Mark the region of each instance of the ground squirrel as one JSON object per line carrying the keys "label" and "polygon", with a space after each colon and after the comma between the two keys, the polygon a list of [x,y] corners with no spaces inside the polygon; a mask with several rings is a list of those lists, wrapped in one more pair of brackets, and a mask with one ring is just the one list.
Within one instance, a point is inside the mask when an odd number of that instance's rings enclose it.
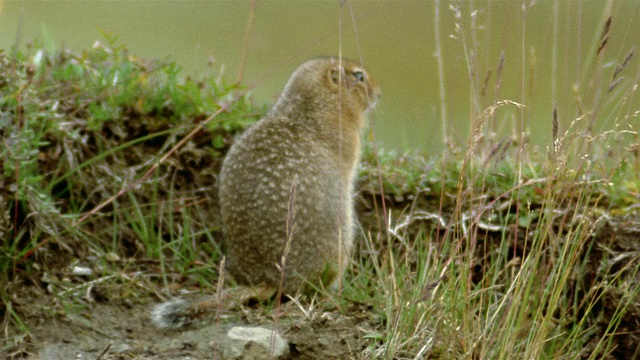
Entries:
{"label": "ground squirrel", "polygon": [[[334,58],[320,58],[307,61],[293,73],[280,97],[266,116],[246,131],[231,148],[224,161],[220,177],[220,200],[224,234],[226,239],[226,268],[238,284],[254,290],[258,298],[269,298],[280,289],[283,294],[293,295],[331,286],[344,272],[352,252],[354,231],[353,206],[353,184],[360,151],[360,136],[365,124],[365,114],[375,103],[380,93],[379,87],[359,64]],[[154,310],[153,319],[159,327],[178,327],[210,311],[218,305],[217,299],[190,302],[179,300],[160,305]]]}

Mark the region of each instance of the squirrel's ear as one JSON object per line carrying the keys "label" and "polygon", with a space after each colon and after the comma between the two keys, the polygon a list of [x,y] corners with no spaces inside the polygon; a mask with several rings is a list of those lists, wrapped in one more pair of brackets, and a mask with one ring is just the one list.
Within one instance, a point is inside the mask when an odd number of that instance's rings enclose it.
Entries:
{"label": "squirrel's ear", "polygon": [[343,82],[345,74],[343,68],[337,65],[335,65],[330,67],[329,72],[329,77],[333,82],[336,85],[340,83],[340,78],[342,77]]}

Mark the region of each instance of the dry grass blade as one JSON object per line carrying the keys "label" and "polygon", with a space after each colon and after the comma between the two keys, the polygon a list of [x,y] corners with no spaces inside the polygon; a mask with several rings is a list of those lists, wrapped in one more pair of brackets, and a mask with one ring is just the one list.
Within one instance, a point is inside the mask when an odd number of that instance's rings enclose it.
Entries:
{"label": "dry grass blade", "polygon": [[[507,146],[510,138],[503,138],[503,139],[493,146],[489,153],[483,162],[483,166],[487,166],[491,161],[493,159],[499,154],[501,149],[505,149],[509,147]],[[501,157],[497,157],[498,160]]]}
{"label": "dry grass blade", "polygon": [[612,17],[610,16],[609,16],[604,25],[604,27],[600,37],[600,44],[596,53],[596,55],[599,55],[606,46],[608,42],[609,38],[608,35],[611,28],[612,21]]}
{"label": "dry grass blade", "polygon": [[484,80],[483,85],[481,89],[481,95],[483,98],[486,94],[486,91],[491,78],[492,72],[491,70],[488,70]]}
{"label": "dry grass blade", "polygon": [[123,187],[118,193],[98,205],[88,212],[83,215],[71,225],[77,226],[86,220],[86,219],[100,211],[101,209],[110,204],[118,198],[139,185],[153,174],[158,167],[176,151],[180,148],[196,134],[202,130],[208,123],[221,113],[229,109],[234,102],[238,101],[241,97],[245,95],[248,90],[244,90],[235,96],[233,100],[223,105],[216,112],[200,123],[188,134],[182,139],[155,163],[152,166],[145,174],[133,183]]}
{"label": "dry grass blade", "polygon": [[552,126],[552,133],[553,149],[554,155],[557,150],[556,146],[558,139],[559,123],[558,116],[557,107],[558,106],[554,105],[553,113]]}
{"label": "dry grass blade", "polygon": [[246,59],[248,54],[249,45],[253,28],[255,21],[256,0],[251,0],[250,6],[249,17],[247,21],[247,25],[243,41],[242,51],[238,73],[237,80],[238,84],[243,80],[244,68],[246,63]]}
{"label": "dry grass blade", "polygon": [[280,283],[277,290],[276,299],[276,313],[274,317],[273,330],[270,342],[270,354],[273,355],[275,351],[276,334],[277,332],[281,309],[281,300],[283,293],[285,278],[286,264],[290,252],[296,225],[296,211],[295,206],[298,178],[296,175],[291,184],[287,206],[286,233],[286,240],[281,259],[279,264],[276,264],[280,274]]}
{"label": "dry grass blade", "polygon": [[629,62],[634,55],[635,51],[635,46],[631,48],[631,49],[625,58],[622,64],[617,66],[615,71],[612,77],[612,79],[616,79],[621,72],[622,72]]}

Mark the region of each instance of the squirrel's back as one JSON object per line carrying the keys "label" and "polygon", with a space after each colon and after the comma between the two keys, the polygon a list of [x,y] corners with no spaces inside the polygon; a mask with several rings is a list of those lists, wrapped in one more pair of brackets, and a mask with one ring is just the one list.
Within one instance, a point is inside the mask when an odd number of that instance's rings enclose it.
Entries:
{"label": "squirrel's back", "polygon": [[[373,105],[379,94],[379,89],[361,66],[355,63],[329,58],[311,60],[300,66],[292,76],[279,99],[267,116],[252,127],[234,145],[225,159],[220,178],[220,200],[227,251],[227,269],[240,284],[270,286],[275,289],[281,286],[284,293],[293,294],[315,287],[328,286],[342,274],[346,267],[353,245],[353,183],[358,159],[365,112]],[[284,266],[284,279],[280,267]]]}

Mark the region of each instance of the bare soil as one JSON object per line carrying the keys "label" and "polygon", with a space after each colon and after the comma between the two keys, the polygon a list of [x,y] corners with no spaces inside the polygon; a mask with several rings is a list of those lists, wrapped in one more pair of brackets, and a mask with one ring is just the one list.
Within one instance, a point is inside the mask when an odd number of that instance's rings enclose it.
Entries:
{"label": "bare soil", "polygon": [[285,359],[359,359],[367,344],[364,335],[373,332],[376,320],[365,307],[353,305],[346,316],[336,311],[323,311],[316,309],[304,314],[292,301],[283,305],[277,322],[272,316],[264,315],[264,309],[258,308],[228,311],[216,321],[180,330],[159,330],[151,325],[149,314],[152,304],[127,305],[123,303],[95,302],[88,306],[59,313],[49,314],[42,309],[53,307],[49,297],[36,291],[29,294],[24,291],[21,297],[22,310],[33,310],[27,322],[31,330],[29,345],[12,351],[6,358],[48,359],[220,359],[221,342],[225,340],[225,334],[232,326],[259,326],[276,330],[289,342],[290,355]]}

